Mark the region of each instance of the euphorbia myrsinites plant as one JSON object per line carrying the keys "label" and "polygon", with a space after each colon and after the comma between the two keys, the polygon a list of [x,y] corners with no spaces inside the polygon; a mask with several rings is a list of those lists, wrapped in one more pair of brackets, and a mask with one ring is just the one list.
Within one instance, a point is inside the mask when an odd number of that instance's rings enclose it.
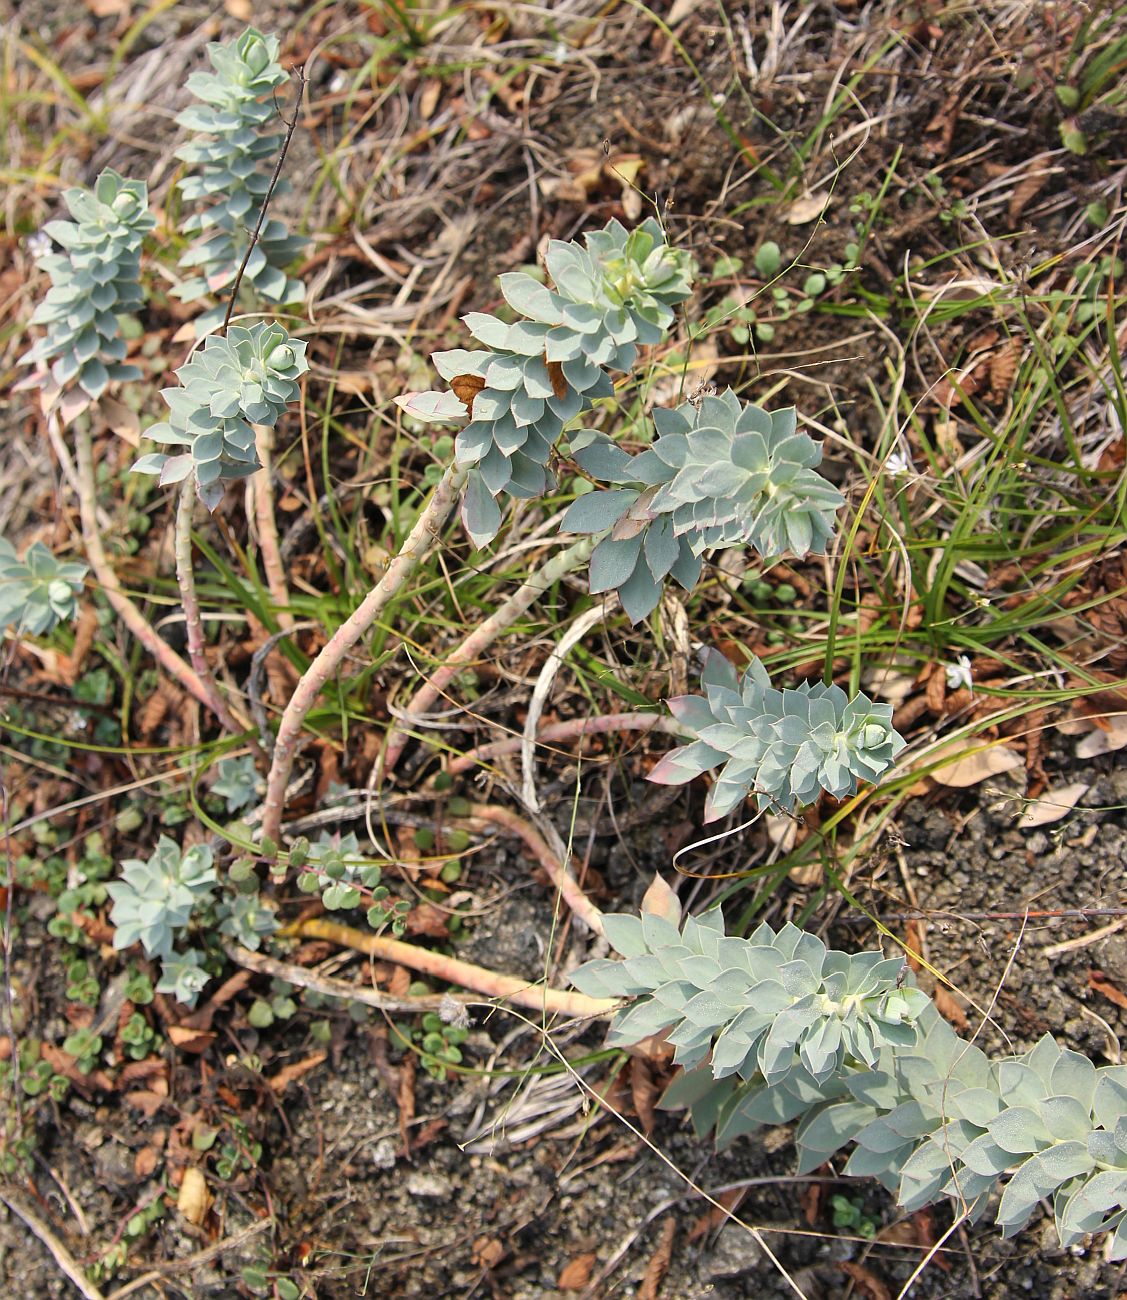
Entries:
{"label": "euphorbia myrsinites plant", "polygon": [[[424,711],[458,665],[472,662],[562,576],[586,564],[590,594],[617,599],[632,624],[641,624],[659,604],[668,578],[689,593],[717,551],[743,547],[767,562],[827,553],[845,497],[820,471],[822,451],[789,408],[767,411],[727,390],[652,411],[628,443],[605,432],[616,385],[668,336],[692,292],[692,262],[653,218],[630,230],[615,220],[575,241],[547,243],[543,280],[519,271],[499,277],[506,317],[473,311],[464,320],[475,345],[433,354],[446,388],[397,398],[408,418],[456,428],[452,458],[373,588],[327,637],[293,690],[274,731],[249,732],[240,702],[215,682],[203,637],[190,530],[196,501],[214,511],[233,482],[262,480],[262,432],[284,424],[300,394],[307,345],[260,308],[301,302],[304,291],[291,266],[304,244],[266,211],[281,142],[273,96],[286,81],[276,39],[250,28],[232,44],[209,46],[210,73],[194,72],[187,87],[199,101],[177,119],[193,135],[179,150],[185,233],[196,238],[179,263],[193,274],[175,289],[184,302],[211,296],[197,342],[160,395],[168,415],[149,424],[136,469],[178,489],[175,550],[188,636],[186,660],[159,637],[118,582],[98,534],[92,447],[102,402],[116,385],[140,382],[120,319],[143,308],[142,245],[154,228],[144,183],[104,171],[91,190],[69,189],[63,197],[73,219],[45,227],[60,249],[42,261],[52,284],[31,322],[46,329],[29,353],[54,437],[73,442],[86,555],[107,600],[162,668],[211,711],[222,728],[257,745],[256,754],[223,758],[212,793],[240,818],[226,833],[242,850],[221,867],[222,841],[181,845],[165,835],[108,887],[116,947],[138,947],[161,966],[159,989],[191,1005],[229,957],[249,964],[279,931],[278,902],[260,889],[263,864],[335,914],[364,910],[373,931],[366,949],[487,996],[510,997],[567,1014],[613,1013],[611,1042],[625,1045],[662,1032],[684,1067],[665,1104],[690,1108],[696,1128],[726,1143],[762,1124],[795,1121],[802,1171],[851,1146],[845,1172],[876,1176],[911,1210],[948,1196],[972,1217],[992,1206],[1007,1236],[1024,1226],[1039,1200],[1051,1197],[1062,1243],[1109,1230],[1114,1257],[1127,1257],[1127,1068],[1095,1065],[1045,1037],[1030,1053],[993,1060],[954,1033],[897,958],[835,951],[792,925],[730,937],[719,909],[682,919],[674,903],[639,917],[602,915],[575,881],[564,855],[514,812],[470,805],[470,815],[515,829],[550,874],[566,904],[622,956],[585,964],[572,976],[579,993],[543,988],[381,934],[402,932],[405,912],[354,835],[284,840],[287,791],[310,709],[380,615],[407,586],[457,509],[475,547],[490,545],[511,522],[511,505],[555,493],[562,464],[587,481],[558,519],[566,544],[460,644],[409,704],[405,720]],[[705,820],[755,808],[793,814],[826,794],[842,800],[881,781],[903,748],[888,706],[822,681],[778,688],[756,657],[739,665],[706,648],[698,693],[674,697],[660,728],[679,740],[649,775],[672,785],[712,773]],[[34,545],[22,557],[8,542],[0,545],[0,614],[19,636],[42,637],[71,615],[86,569]],[[254,497],[264,556],[274,528],[269,494]],[[407,733],[390,726],[381,771],[394,769]],[[638,727],[638,714],[589,719],[592,730]],[[314,920],[301,933],[343,933]]]}

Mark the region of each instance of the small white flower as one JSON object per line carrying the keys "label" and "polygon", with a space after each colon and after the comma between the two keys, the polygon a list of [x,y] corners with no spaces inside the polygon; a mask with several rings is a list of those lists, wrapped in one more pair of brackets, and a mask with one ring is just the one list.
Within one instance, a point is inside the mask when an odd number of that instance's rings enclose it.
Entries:
{"label": "small white flower", "polygon": [[51,239],[45,232],[40,230],[29,235],[26,240],[26,246],[28,251],[37,262],[45,256],[51,253],[53,245]]}
{"label": "small white flower", "polygon": [[901,452],[894,452],[888,458],[885,464],[886,473],[894,477],[909,473],[911,469],[911,467],[906,457]]}
{"label": "small white flower", "polygon": [[969,691],[973,691],[973,682],[970,658],[965,655],[960,655],[955,663],[945,665],[946,681],[948,688],[953,691],[965,686]]}

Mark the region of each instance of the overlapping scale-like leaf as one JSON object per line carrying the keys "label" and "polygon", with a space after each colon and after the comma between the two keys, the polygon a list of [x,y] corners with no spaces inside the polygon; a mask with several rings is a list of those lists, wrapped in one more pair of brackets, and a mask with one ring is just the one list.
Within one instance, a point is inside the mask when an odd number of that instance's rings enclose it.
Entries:
{"label": "overlapping scale-like leaf", "polygon": [[62,195],[74,221],[52,221],[44,230],[64,251],[40,259],[53,284],[31,318],[31,323],[46,326],[47,332],[20,360],[26,364],[50,364],[52,377],[61,390],[78,387],[92,399],[100,397],[110,382],[140,378],[139,368],[125,363],[126,347],[118,317],[138,310],[143,300],[139,279],[140,255],[144,237],[156,223],[147,206],[147,188],[144,182],[125,179],[109,167],[100,174],[92,191],[70,188]]}
{"label": "overlapping scale-like leaf", "polygon": [[661,1030],[676,1049],[675,1060],[690,1069],[709,1057],[716,1080],[732,1075],[778,1082],[799,1068],[818,1083],[840,1072],[846,1060],[874,1064],[883,1046],[909,1047],[915,1040],[913,1022],[930,1002],[917,988],[901,986],[901,961],[867,953],[854,956],[828,950],[821,941],[789,924],[777,933],[764,923],[747,939],[725,936],[722,914],[716,909],[698,918],[689,918],[680,930],[671,922],[655,916],[606,918],[607,937],[626,956],[623,962],[596,961],[579,968],[571,979],[583,992],[599,996],[632,996],[639,1000],[617,1017],[611,1032],[611,1044],[625,1044]]}
{"label": "overlapping scale-like leaf", "polygon": [[534,498],[555,486],[549,457],[566,424],[595,401],[614,392],[607,370],[627,370],[636,362],[638,345],[659,342],[673,321],[672,307],[690,293],[688,256],[668,245],[658,224],[651,219],[630,233],[616,221],[584,238],[588,247],[552,240],[545,258],[553,288],[524,273],[503,274],[498,282],[508,305],[524,319],[509,324],[487,313],[468,313],[463,322],[484,350],[457,349],[434,354],[435,367],[451,386],[448,393],[427,392],[396,399],[405,410],[419,419],[441,423],[468,421],[455,438],[456,463],[470,469],[462,507],[463,522],[476,544],[483,545],[495,536],[502,520],[498,497]]}
{"label": "overlapping scale-like leaf", "polygon": [[763,1126],[799,1121],[796,1137],[800,1173],[810,1172],[851,1145],[846,1174],[878,1178],[909,1213],[947,1197],[975,1219],[992,1206],[1004,1236],[1023,1229],[1041,1201],[1051,1199],[1061,1244],[1072,1245],[1089,1233],[1109,1232],[1111,1258],[1127,1257],[1127,1066],[1100,1066],[1044,1037],[1027,1053],[995,1060],[959,1037],[911,981],[900,961],[875,952],[849,956],[788,925],[777,933],[762,925],[747,940],[726,937],[718,909],[678,927],[657,917],[606,917],[606,937],[625,959],[590,961],[572,979],[586,993],[635,999],[615,1015],[610,1041],[626,1046],[651,1033],[664,1033],[687,1070],[667,1090],[662,1107],[691,1110],[695,1130],[724,1145]]}
{"label": "overlapping scale-like leaf", "polygon": [[649,774],[650,781],[679,785],[719,766],[721,770],[706,802],[706,821],[725,815],[754,793],[758,808],[788,811],[810,803],[823,791],[840,798],[856,792],[859,781],[877,782],[906,744],[892,726],[892,706],[874,703],[860,693],[851,698],[837,685],[803,683],[796,689],[774,689],[760,660],[753,659],[741,677],[723,656],[709,650],[702,675],[704,694],[671,698],[669,710],[693,740],[667,754]]}
{"label": "overlapping scale-like leaf", "polygon": [[[212,73],[196,72],[188,79],[188,88],[201,102],[182,111],[176,122],[199,136],[177,149],[176,156],[196,168],[178,183],[184,201],[207,205],[184,220],[183,229],[200,237],[181,258],[180,267],[193,273],[174,290],[183,301],[193,301],[208,294],[220,294],[233,285],[259,217],[284,133],[266,127],[278,117],[274,94],[289,78],[278,62],[278,37],[263,34],[252,27],[230,43],[207,45]],[[304,285],[284,271],[302,251],[306,240],[289,234],[285,221],[272,217],[265,222],[244,271],[243,284],[274,304],[295,304],[304,298]],[[222,320],[222,305],[205,314],[197,324],[202,334]],[[284,180],[275,188],[275,194],[286,189]]]}
{"label": "overlapping scale-like leaf", "polygon": [[703,551],[749,545],[769,560],[789,551],[798,556],[824,551],[842,495],[815,470],[821,459],[821,445],[797,430],[793,408],[771,413],[741,402],[727,389],[723,394],[653,413],[658,436],[650,448],[631,457],[602,434],[584,433],[573,440],[573,458],[592,478],[615,486],[580,498],[560,521],[563,531],[588,532],[612,531],[592,552],[592,592],[617,590],[630,618],[636,623],[656,606],[664,579],[671,575],[690,591],[699,576]]}
{"label": "overlapping scale-like leaf", "polygon": [[249,328],[232,326],[225,336],[211,335],[176,374],[180,387],[161,390],[170,412],[169,419],[148,429],[143,436],[160,444],[183,449],[178,454],[151,453],[141,457],[131,468],[139,472],[159,475],[162,483],[179,482],[194,472],[201,500],[212,510],[219,502],[225,481],[245,477],[259,468],[253,424],[272,426],[299,392],[296,380],[309,368],[305,359],[306,343],[292,340],[282,325],[260,322]]}
{"label": "overlapping scale-like leaf", "polygon": [[82,589],[88,566],[80,563],[59,561],[41,542],[31,543],[21,561],[10,541],[0,537],[0,628],[11,626],[18,635],[45,635],[59,623],[73,618],[76,611],[76,596]]}

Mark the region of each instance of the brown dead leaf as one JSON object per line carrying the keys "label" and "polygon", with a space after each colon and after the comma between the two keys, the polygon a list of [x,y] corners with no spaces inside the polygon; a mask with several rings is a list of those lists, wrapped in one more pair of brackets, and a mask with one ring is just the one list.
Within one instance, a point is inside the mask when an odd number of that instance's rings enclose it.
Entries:
{"label": "brown dead leaf", "polygon": [[467,374],[453,377],[449,382],[450,388],[458,398],[465,406],[468,413],[472,416],[472,408],[474,399],[485,387],[485,381],[482,376]]}
{"label": "brown dead leaf", "polygon": [[134,1174],[139,1179],[145,1179],[151,1176],[155,1170],[159,1161],[160,1154],[157,1148],[151,1145],[146,1145],[138,1150],[134,1158]]}
{"label": "brown dead leaf", "polygon": [[858,1293],[870,1300],[892,1300],[891,1292],[886,1284],[866,1267],[854,1262],[844,1261],[838,1263],[838,1267],[852,1279]]}
{"label": "brown dead leaf", "polygon": [[168,1038],[178,1050],[189,1053],[200,1054],[206,1051],[214,1042],[217,1035],[213,1032],[203,1031],[184,1025],[169,1025],[167,1029]]}
{"label": "brown dead leaf", "polygon": [[928,708],[935,716],[944,716],[944,703],[946,696],[946,670],[942,664],[935,664],[927,679],[925,692]]}
{"label": "brown dead leaf", "polygon": [[[882,1227],[877,1233],[875,1239],[885,1244],[921,1248],[926,1252],[935,1245],[938,1236],[931,1210],[926,1208]],[[946,1272],[950,1271],[951,1265],[943,1251],[938,1251],[930,1264]]]}
{"label": "brown dead leaf", "polygon": [[481,1236],[474,1240],[471,1249],[471,1258],[473,1263],[479,1267],[488,1270],[495,1268],[505,1256],[506,1251],[502,1242],[495,1237]]}
{"label": "brown dead leaf", "polygon": [[663,1222],[659,1241],[647,1265],[640,1288],[637,1293],[638,1300],[658,1300],[662,1282],[669,1268],[676,1229],[675,1219],[668,1215]]}
{"label": "brown dead leaf", "polygon": [[565,399],[569,390],[569,385],[564,373],[562,363],[558,361],[545,360],[545,362],[554,396],[559,400]]}
{"label": "brown dead leaf", "polygon": [[557,1281],[557,1289],[567,1291],[575,1291],[582,1290],[587,1286],[598,1256],[593,1252],[586,1252],[571,1259],[560,1271]]}
{"label": "brown dead leaf", "polygon": [[153,1089],[131,1091],[123,1095],[126,1104],[138,1110],[147,1118],[152,1118],[161,1108],[167,1099],[167,1090],[163,1093]]}
{"label": "brown dead leaf", "polygon": [[116,434],[124,439],[130,446],[137,448],[140,444],[140,421],[136,412],[114,397],[103,395],[99,401],[99,407],[107,425]]}
{"label": "brown dead leaf", "polygon": [[212,1200],[204,1173],[197,1166],[189,1166],[184,1170],[177,1201],[177,1209],[184,1219],[195,1226],[200,1226],[206,1217]]}
{"label": "brown dead leaf", "polygon": [[905,947],[905,958],[911,971],[919,972],[922,968],[921,955],[924,951],[923,946],[922,929],[919,920],[914,918],[906,921],[904,941]]}
{"label": "brown dead leaf", "polygon": [[406,935],[413,937],[421,936],[432,938],[449,940],[449,934],[446,913],[428,901],[423,901],[414,907],[407,916],[406,925]]}
{"label": "brown dead leaf", "polygon": [[656,874],[644,893],[640,907],[641,913],[648,913],[662,918],[678,926],[681,919],[681,907],[676,895],[670,886],[660,874]]}
{"label": "brown dead leaf", "polygon": [[[822,1200],[823,1186],[820,1182],[814,1181],[806,1185],[799,1193],[799,1201],[801,1205],[803,1216],[809,1227],[814,1228],[818,1220]],[[822,1171],[827,1172],[831,1169],[828,1164],[820,1167]],[[813,1171],[816,1176],[817,1171]]]}
{"label": "brown dead leaf", "polygon": [[97,610],[92,604],[83,601],[74,629],[74,644],[72,650],[62,663],[62,676],[68,685],[74,685],[80,677],[87,657],[92,647],[99,626]]}
{"label": "brown dead leaf", "polygon": [[52,1044],[44,1042],[40,1048],[40,1055],[50,1066],[55,1073],[61,1075],[84,1091],[95,1089],[106,1091],[113,1091],[114,1083],[104,1071],[96,1070],[84,1075],[78,1071],[74,1057]]}
{"label": "brown dead leaf", "polygon": [[1022,341],[1017,338],[1009,338],[993,353],[990,363],[989,376],[990,386],[989,397],[992,402],[998,402],[1008,396],[1011,390],[1022,351]]}
{"label": "brown dead leaf", "polygon": [[648,1136],[652,1133],[655,1122],[655,1105],[658,1093],[658,1088],[654,1081],[652,1072],[647,1062],[642,1057],[632,1057],[630,1063],[630,1073],[631,1093],[634,1109],[640,1121],[643,1132]]}
{"label": "brown dead leaf", "polygon": [[167,1064],[161,1057],[151,1056],[141,1060],[126,1063],[121,1070],[118,1079],[119,1085],[131,1084],[159,1077],[167,1080]]}
{"label": "brown dead leaf", "polygon": [[[1024,766],[1023,757],[1014,749],[995,743],[983,748],[978,747],[981,742],[964,738],[949,743],[922,756],[920,761],[928,765],[939,761],[941,765],[929,773],[930,778],[939,785],[954,788],[967,788],[995,776]],[[964,757],[955,757],[962,752]]]}
{"label": "brown dead leaf", "polygon": [[969,1028],[969,1022],[956,997],[944,985],[937,985],[933,993],[933,1000],[938,1011],[950,1024],[961,1032],[966,1032]]}
{"label": "brown dead leaf", "polygon": [[129,15],[131,8],[131,0],[84,0],[85,6],[94,17],[108,17]]}
{"label": "brown dead leaf", "polygon": [[688,1236],[688,1243],[693,1244],[701,1240],[721,1225],[728,1218],[728,1214],[736,1211],[747,1190],[742,1188],[734,1188],[718,1194],[715,1198],[717,1204],[712,1206],[694,1222]]}
{"label": "brown dead leaf", "polygon": [[701,6],[701,0],[674,0],[666,20],[669,28],[675,28],[693,14]]}
{"label": "brown dead leaf", "polygon": [[419,115],[423,121],[428,121],[433,117],[440,98],[443,86],[442,78],[432,77],[424,81],[421,88],[419,98]]}
{"label": "brown dead leaf", "polygon": [[277,1094],[283,1093],[290,1083],[294,1082],[324,1062],[327,1058],[327,1052],[317,1052],[298,1061],[290,1063],[280,1069],[269,1081],[271,1089]]}
{"label": "brown dead leaf", "polygon": [[1127,713],[1120,713],[1110,717],[1091,720],[1096,729],[1079,741],[1074,752],[1078,758],[1089,759],[1127,747]]}
{"label": "brown dead leaf", "polygon": [[1039,798],[1026,802],[1018,819],[1018,825],[1023,828],[1052,824],[1060,820],[1073,810],[1080,798],[1089,788],[1088,783],[1077,782],[1047,790]]}
{"label": "brown dead leaf", "polygon": [[825,194],[806,194],[793,201],[787,209],[784,215],[784,220],[791,225],[802,225],[810,223],[820,217],[827,207],[829,200],[829,196]]}
{"label": "brown dead leaf", "polygon": [[1018,183],[1011,192],[1007,210],[1007,215],[1010,229],[1017,230],[1023,211],[1027,205],[1044,187],[1049,178],[1048,173],[1043,173],[1028,176]]}
{"label": "brown dead leaf", "polygon": [[1127,997],[1100,969],[1090,969],[1088,976],[1089,986],[1095,991],[1101,994],[1121,1009],[1127,1010]]}

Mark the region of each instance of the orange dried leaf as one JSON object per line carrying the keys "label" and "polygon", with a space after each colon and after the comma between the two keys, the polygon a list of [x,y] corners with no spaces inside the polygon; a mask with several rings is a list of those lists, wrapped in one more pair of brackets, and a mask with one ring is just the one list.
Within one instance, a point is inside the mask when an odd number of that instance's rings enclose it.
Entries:
{"label": "orange dried leaf", "polygon": [[562,362],[546,360],[546,366],[554,395],[558,400],[562,400],[566,397],[569,390],[568,382],[564,374]]}
{"label": "orange dried leaf", "polygon": [[485,388],[485,381],[482,376],[466,374],[453,377],[450,381],[450,387],[459,400],[464,404],[468,413],[472,414],[472,407],[475,396]]}
{"label": "orange dried leaf", "polygon": [[1127,1010],[1127,995],[1108,979],[1102,971],[1095,969],[1089,971],[1088,980],[1089,986],[1095,991],[1101,994],[1121,1009]]}
{"label": "orange dried leaf", "polygon": [[567,1291],[576,1291],[584,1289],[589,1282],[597,1257],[594,1252],[586,1252],[570,1260],[560,1272],[557,1281],[557,1289]]}

